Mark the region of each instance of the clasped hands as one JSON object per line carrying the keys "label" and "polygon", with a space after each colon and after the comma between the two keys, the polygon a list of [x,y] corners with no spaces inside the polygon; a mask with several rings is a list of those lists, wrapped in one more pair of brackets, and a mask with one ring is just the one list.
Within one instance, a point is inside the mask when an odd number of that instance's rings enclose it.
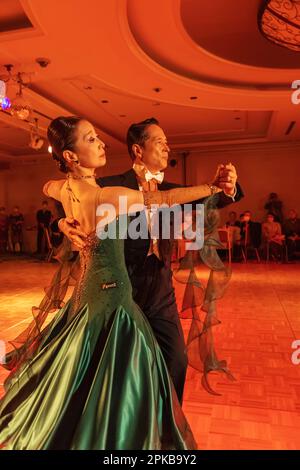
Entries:
{"label": "clasped hands", "polygon": [[217,170],[216,174],[212,182],[212,184],[222,189],[225,194],[233,197],[236,191],[236,187],[237,175],[235,167],[230,163],[227,164],[219,164]]}

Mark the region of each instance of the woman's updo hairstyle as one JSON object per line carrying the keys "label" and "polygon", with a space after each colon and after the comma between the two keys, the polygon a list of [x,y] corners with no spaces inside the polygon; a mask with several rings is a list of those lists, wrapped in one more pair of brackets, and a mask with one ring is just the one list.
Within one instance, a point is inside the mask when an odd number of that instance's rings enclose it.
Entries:
{"label": "woman's updo hairstyle", "polygon": [[64,157],[63,156],[63,152],[66,150],[75,151],[76,131],[78,124],[82,119],[82,118],[74,116],[60,116],[51,121],[47,131],[47,136],[49,143],[52,148],[52,158],[58,162],[59,170],[67,174],[70,170]]}

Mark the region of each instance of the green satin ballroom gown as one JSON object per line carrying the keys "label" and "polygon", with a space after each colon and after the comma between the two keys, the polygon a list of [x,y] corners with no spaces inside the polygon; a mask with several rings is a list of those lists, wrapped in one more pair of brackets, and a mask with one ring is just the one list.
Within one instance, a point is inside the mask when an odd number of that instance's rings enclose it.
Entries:
{"label": "green satin ballroom gown", "polygon": [[58,312],[50,323],[39,334],[39,339],[30,342],[34,352],[30,358],[20,362],[9,382],[6,393],[0,402],[0,448],[17,450],[78,449],[106,450],[195,449],[196,443],[179,403],[160,349],[147,320],[132,298],[131,285],[125,265],[123,240],[100,239],[95,234],[90,237],[90,244],[80,255],[80,273],[71,298]]}

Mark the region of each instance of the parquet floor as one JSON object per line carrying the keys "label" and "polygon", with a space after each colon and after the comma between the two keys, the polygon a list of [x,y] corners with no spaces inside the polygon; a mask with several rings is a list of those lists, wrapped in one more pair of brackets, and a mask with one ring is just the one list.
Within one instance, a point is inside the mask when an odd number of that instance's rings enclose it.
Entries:
{"label": "parquet floor", "polygon": [[[237,381],[231,382],[224,376],[217,374],[211,375],[210,382],[213,388],[223,395],[219,396],[209,395],[201,386],[199,374],[191,369],[188,370],[183,406],[198,443],[200,449],[300,449],[300,365],[293,365],[291,360],[292,350],[291,345],[294,339],[300,339],[300,264],[281,265],[277,264],[259,264],[250,262],[246,264],[234,264],[232,278],[225,296],[218,303],[218,314],[222,324],[215,327],[215,337],[216,347],[219,358],[227,360]],[[43,286],[47,286],[57,265],[23,260],[0,262],[0,339],[6,341],[12,339],[21,331],[31,319],[31,306],[39,303],[43,294]],[[6,375],[5,369],[0,368],[0,395],[3,394],[3,381]],[[181,301],[182,285],[175,283],[179,306]],[[183,320],[184,331],[188,330],[188,320]],[[200,276],[205,277],[204,271]]]}

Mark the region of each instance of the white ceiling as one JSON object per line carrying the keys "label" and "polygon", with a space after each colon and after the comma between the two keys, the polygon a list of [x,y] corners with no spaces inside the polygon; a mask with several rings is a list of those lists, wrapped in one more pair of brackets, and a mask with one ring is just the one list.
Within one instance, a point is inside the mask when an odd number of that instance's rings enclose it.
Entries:
{"label": "white ceiling", "polygon": [[[5,64],[14,64],[13,72],[25,72],[28,86],[23,93],[32,106],[43,137],[51,119],[59,115],[73,114],[82,115],[94,123],[113,156],[127,153],[124,143],[127,128],[131,123],[153,116],[159,119],[173,148],[188,150],[216,146],[300,141],[300,107],[291,103],[291,82],[300,78],[300,53],[285,50],[268,41],[259,34],[256,17],[261,0],[243,0],[243,10],[240,0],[150,0],[27,0],[0,0],[0,76],[6,76]],[[41,158],[48,158],[46,145],[38,152],[29,147],[29,123],[20,121],[6,112],[0,111],[0,160],[10,161],[39,154]],[[51,61],[47,68],[41,68],[36,62],[37,57],[46,57]],[[9,84],[8,95],[13,99],[17,89]]]}

